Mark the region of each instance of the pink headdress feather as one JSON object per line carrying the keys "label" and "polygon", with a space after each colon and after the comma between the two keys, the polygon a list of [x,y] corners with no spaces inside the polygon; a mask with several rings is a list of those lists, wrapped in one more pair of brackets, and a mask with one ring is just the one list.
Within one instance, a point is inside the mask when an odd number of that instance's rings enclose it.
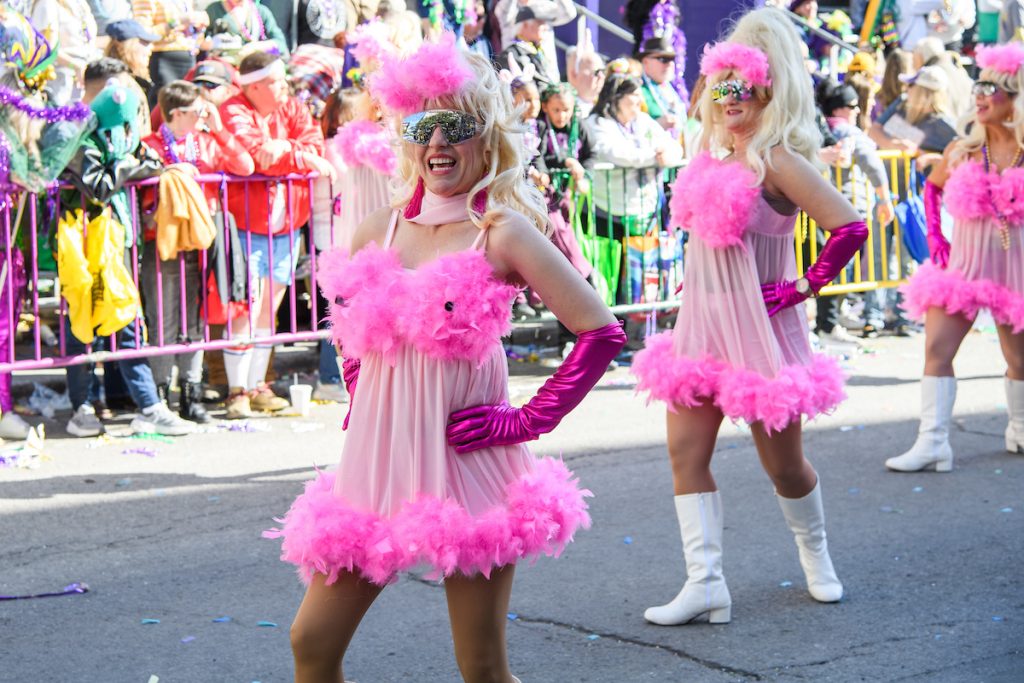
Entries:
{"label": "pink headdress feather", "polygon": [[380,21],[375,20],[359,25],[352,33],[349,39],[353,44],[351,52],[361,65],[365,65],[369,61],[382,59],[385,54],[391,54],[395,52],[395,48],[390,41],[390,30],[387,25]]}
{"label": "pink headdress feather", "polygon": [[702,55],[700,72],[707,77],[716,73],[727,70],[734,70],[754,86],[770,87],[772,82],[769,76],[769,62],[766,54],[758,48],[739,43],[725,41],[706,46]]}
{"label": "pink headdress feather", "polygon": [[976,53],[976,62],[981,69],[993,70],[1013,77],[1024,64],[1024,45],[1016,42],[1012,42],[988,47],[978,46]]}
{"label": "pink headdress feather", "polygon": [[384,54],[380,70],[370,77],[370,90],[383,106],[402,114],[409,114],[422,107],[425,101],[456,93],[473,77],[473,73],[456,41],[454,34],[446,31],[436,43],[424,42],[418,50],[404,59]]}

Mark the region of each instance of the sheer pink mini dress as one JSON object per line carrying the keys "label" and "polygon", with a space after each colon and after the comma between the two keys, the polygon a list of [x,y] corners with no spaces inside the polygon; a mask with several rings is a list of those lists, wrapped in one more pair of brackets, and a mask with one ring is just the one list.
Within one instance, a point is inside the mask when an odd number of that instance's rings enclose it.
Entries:
{"label": "sheer pink mini dress", "polygon": [[689,231],[681,302],[674,330],[648,337],[644,349],[634,357],[633,371],[638,380],[637,390],[667,403],[670,411],[711,402],[731,419],[762,423],[768,431],[781,430],[793,422],[834,409],[844,399],[844,376],[834,359],[811,351],[804,304],[787,308],[769,319],[760,284],[797,278],[793,235],[795,213],[779,213],[767,200],[753,173],[739,163],[716,160],[706,153],[698,156],[676,180],[671,206],[674,222]]}
{"label": "sheer pink mini dress", "polygon": [[945,206],[955,220],[948,266],[945,270],[930,262],[924,263],[902,289],[906,310],[916,318],[923,318],[929,308],[938,307],[950,314],[961,315],[973,320],[981,309],[988,309],[998,324],[1011,326],[1015,333],[1024,329],[1024,180],[1024,168],[1009,168],[1001,174],[985,170],[983,163],[967,160],[953,170],[944,186]]}
{"label": "sheer pink mini dress", "polygon": [[352,256],[338,249],[321,259],[320,284],[331,306],[330,323],[346,355],[362,362],[352,402],[349,426],[337,471],[319,472],[279,522],[283,525],[263,535],[283,538],[282,559],[298,566],[300,576],[306,583],[318,572],[331,584],[341,572],[352,572],[383,586],[403,570],[424,569],[429,578],[439,579],[456,573],[488,576],[492,569],[544,554],[557,556],[579,528],[588,528],[587,495],[561,460],[534,457],[523,444],[487,448],[460,455],[446,442],[448,414],[470,406],[508,403],[508,363],[500,339],[510,331],[511,303],[519,289],[495,277],[484,251],[485,230],[469,250],[446,254],[414,270],[405,268],[391,245],[399,218],[394,212],[383,248],[372,243]]}

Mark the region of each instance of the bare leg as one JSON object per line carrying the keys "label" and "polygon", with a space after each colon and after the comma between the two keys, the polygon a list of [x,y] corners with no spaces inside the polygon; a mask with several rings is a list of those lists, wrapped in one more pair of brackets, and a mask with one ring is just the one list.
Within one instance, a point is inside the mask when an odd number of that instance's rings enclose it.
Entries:
{"label": "bare leg", "polygon": [[295,663],[295,683],[339,683],[343,681],[342,660],[356,628],[382,588],[350,573],[342,573],[336,582],[328,586],[323,575],[317,573],[311,583],[291,627],[290,635]]}
{"label": "bare leg", "polygon": [[719,428],[724,418],[720,410],[708,401],[694,408],[677,407],[677,412],[668,411],[666,419],[667,425],[667,444],[673,473],[674,493],[679,495],[715,491],[717,486],[711,472],[710,466]]}
{"label": "bare leg", "polygon": [[954,377],[954,372],[952,362],[963,340],[971,328],[973,321],[961,315],[950,315],[939,307],[928,308],[925,321],[925,362],[924,375],[936,377]]}
{"label": "bare leg", "polygon": [[815,487],[817,480],[816,472],[804,456],[802,450],[801,422],[796,421],[784,429],[769,435],[760,422],[751,426],[752,435],[763,467],[774,485],[778,495],[787,498],[802,498]]}
{"label": "bare leg", "polygon": [[1008,367],[1006,376],[1013,380],[1020,381],[1024,380],[1024,332],[1014,334],[1011,326],[998,325],[997,330],[1001,348]]}
{"label": "bare leg", "polygon": [[489,579],[479,575],[471,577],[460,575],[450,577],[444,580],[456,658],[459,669],[465,683],[511,683],[515,680],[510,673],[507,654],[505,629],[514,575],[514,564],[493,571]]}

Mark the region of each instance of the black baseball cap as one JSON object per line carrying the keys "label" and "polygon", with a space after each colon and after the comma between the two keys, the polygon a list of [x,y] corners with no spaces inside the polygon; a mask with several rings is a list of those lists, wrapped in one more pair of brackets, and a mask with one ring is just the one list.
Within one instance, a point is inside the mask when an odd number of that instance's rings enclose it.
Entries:
{"label": "black baseball cap", "polygon": [[220,86],[226,85],[230,85],[232,81],[232,76],[226,64],[216,60],[205,60],[197,64],[194,70],[193,75],[191,80],[196,83],[200,83],[204,82]]}

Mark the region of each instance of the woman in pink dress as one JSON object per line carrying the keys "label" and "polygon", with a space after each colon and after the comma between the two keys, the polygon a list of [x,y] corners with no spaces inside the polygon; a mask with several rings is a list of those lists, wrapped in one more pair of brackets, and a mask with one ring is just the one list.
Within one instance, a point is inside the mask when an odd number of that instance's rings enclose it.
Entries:
{"label": "woman in pink dress", "polygon": [[[916,471],[932,467],[938,472],[952,471],[953,457],[948,434],[957,387],[952,362],[979,311],[987,308],[996,322],[1001,348],[1008,367],[1005,382],[1009,421],[1005,434],[1005,449],[1016,454],[1024,450],[1024,236],[1024,96],[1024,47],[1019,42],[978,49],[977,62],[982,70],[973,88],[976,107],[972,124],[963,138],[950,144],[925,185],[924,197],[931,262],[923,265],[903,289],[907,311],[925,321],[925,364],[921,387],[921,419],[917,439],[909,451],[885,461],[889,470]],[[951,245],[942,234],[940,214],[943,196],[948,210],[955,220]]]}
{"label": "woman in pink dress", "polygon": [[[794,534],[811,597],[822,602],[838,602],[843,592],[828,555],[819,477],[802,453],[801,420],[835,408],[843,397],[842,375],[834,360],[812,353],[803,301],[835,278],[866,239],[866,228],[855,210],[824,178],[812,162],[821,141],[813,120],[812,92],[801,59],[798,36],[786,18],[775,9],[761,9],[743,16],[728,39],[706,50],[700,68],[708,83],[699,101],[704,127],[699,154],[676,182],[671,207],[675,222],[691,233],[676,330],[652,337],[633,362],[639,389],[668,404],[667,427],[675,496],[688,579],[679,594],[668,604],[646,610],[645,619],[656,624],[677,626],[705,616],[713,623],[729,622],[732,601],[722,572],[723,505],[710,466],[718,431],[724,418],[749,422],[762,465],[772,482],[786,521]],[[832,234],[803,277],[796,272],[793,228],[799,208]]]}
{"label": "woman in pink dress", "polygon": [[[291,630],[297,681],[338,681],[345,650],[362,617],[381,590],[402,571],[422,567],[428,577],[445,581],[457,662],[465,681],[515,681],[508,668],[504,632],[515,563],[520,559],[560,553],[577,529],[588,526],[586,495],[561,460],[534,458],[523,443],[551,430],[588,393],[626,341],[620,327],[595,293],[544,235],[546,217],[541,195],[524,181],[521,133],[509,93],[485,58],[458,49],[450,33],[437,44],[427,43],[406,60],[386,56],[370,87],[387,111],[403,118],[398,174],[405,184],[389,208],[372,213],[356,232],[351,250],[323,256],[320,273],[352,400],[340,466],[310,482],[272,535],[284,537],[282,558],[297,565],[308,589]],[[525,284],[536,290],[579,340],[567,360],[522,409],[508,405],[507,360],[499,339],[510,330],[511,300]]]}

